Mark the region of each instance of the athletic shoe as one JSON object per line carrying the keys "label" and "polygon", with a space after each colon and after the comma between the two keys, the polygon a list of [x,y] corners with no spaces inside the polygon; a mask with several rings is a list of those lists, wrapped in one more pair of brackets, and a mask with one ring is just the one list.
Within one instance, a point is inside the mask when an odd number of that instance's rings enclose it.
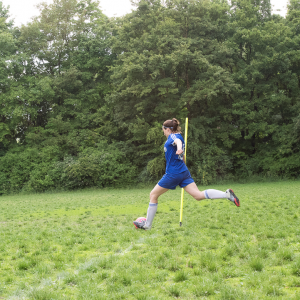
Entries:
{"label": "athletic shoe", "polygon": [[145,226],[146,222],[146,220],[142,220],[140,221],[134,221],[133,224],[135,225],[136,229],[150,230],[151,229]]}
{"label": "athletic shoe", "polygon": [[228,196],[228,200],[229,200],[235,204],[235,205],[239,207],[240,206],[240,202],[238,198],[234,193],[232,189],[227,189],[226,192]]}

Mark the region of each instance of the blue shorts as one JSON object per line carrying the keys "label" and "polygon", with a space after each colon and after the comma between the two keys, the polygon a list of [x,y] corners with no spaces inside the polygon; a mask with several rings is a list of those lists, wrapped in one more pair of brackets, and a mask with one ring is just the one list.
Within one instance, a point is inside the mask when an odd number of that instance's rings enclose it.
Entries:
{"label": "blue shorts", "polygon": [[159,186],[164,188],[174,190],[178,185],[182,188],[185,187],[191,183],[195,182],[194,181],[189,171],[188,170],[178,174],[164,174],[160,181],[158,183]]}

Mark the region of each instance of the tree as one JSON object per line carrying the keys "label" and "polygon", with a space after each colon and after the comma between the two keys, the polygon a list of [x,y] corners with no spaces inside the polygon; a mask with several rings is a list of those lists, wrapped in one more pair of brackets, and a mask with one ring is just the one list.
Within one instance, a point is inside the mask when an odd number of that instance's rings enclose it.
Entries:
{"label": "tree", "polygon": [[13,112],[15,108],[11,103],[7,103],[5,100],[7,92],[11,83],[10,77],[13,71],[12,67],[9,62],[17,51],[16,44],[16,39],[14,35],[13,26],[13,21],[8,21],[9,15],[9,11],[0,0],[0,156],[4,154],[15,135],[15,127],[16,121],[13,115]]}
{"label": "tree", "polygon": [[[236,83],[240,84],[240,88],[234,96],[233,113],[232,117],[235,126],[240,133],[236,138],[231,151],[234,158],[235,173],[240,175],[263,174],[270,176],[287,175],[291,172],[288,167],[285,171],[285,163],[280,163],[280,158],[283,145],[283,138],[291,129],[292,120],[297,114],[295,93],[298,89],[296,75],[291,69],[290,50],[293,44],[291,31],[283,19],[278,16],[271,16],[270,1],[244,1],[232,1],[232,37],[228,39],[228,43],[235,52],[234,66],[232,70],[232,75]],[[291,149],[284,151],[286,156]]]}
{"label": "tree", "polygon": [[[10,161],[10,166],[16,171],[2,170],[5,175],[3,186],[5,190],[17,190],[23,188],[42,190],[56,186],[63,182],[62,178],[64,170],[55,167],[58,161],[71,161],[76,164],[77,160],[86,163],[90,156],[85,159],[82,154],[85,149],[92,148],[98,149],[99,155],[105,164],[106,149],[100,149],[105,145],[106,138],[101,132],[101,126],[104,126],[107,108],[104,97],[111,90],[108,67],[113,63],[114,57],[110,52],[109,45],[110,32],[106,30],[108,19],[99,9],[97,1],[56,0],[51,6],[43,2],[40,6],[40,15],[26,26],[22,26],[17,42],[18,54],[9,62],[13,72],[9,79],[11,83],[5,94],[4,101],[7,114],[11,113],[10,122],[16,133],[15,137],[20,139],[19,145],[3,158]],[[117,160],[121,157],[119,153],[114,152]],[[75,186],[66,182],[67,187]],[[52,176],[52,170],[58,171]],[[129,175],[129,170],[124,167]],[[111,178],[111,182],[117,181]]]}
{"label": "tree", "polygon": [[[22,27],[20,41],[24,46],[24,52],[30,53],[30,59],[34,62],[29,72],[37,75],[38,79],[34,87],[38,92],[35,102],[39,104],[39,111],[45,112],[42,117],[43,123],[41,123],[35,118],[33,126],[28,132],[27,142],[32,143],[38,140],[41,145],[47,144],[60,143],[62,148],[62,156],[66,153],[77,156],[80,146],[92,144],[99,140],[99,134],[94,130],[101,122],[99,114],[105,104],[104,97],[110,91],[108,67],[113,62],[113,57],[109,52],[108,45],[109,33],[105,31],[104,24],[109,20],[100,12],[97,1],[56,0],[51,6],[44,3],[39,6],[41,14],[26,27]],[[59,142],[58,136],[63,136],[62,140]]]}
{"label": "tree", "polygon": [[[217,117],[215,111],[216,105],[228,106],[229,94],[236,86],[224,66],[222,55],[230,57],[230,50],[223,45],[226,34],[225,30],[227,19],[226,11],[230,8],[224,2],[196,1],[167,1],[164,5],[159,1],[143,1],[137,2],[137,10],[121,19],[113,41],[113,50],[118,56],[117,64],[112,68],[113,74],[112,79],[116,88],[108,98],[115,106],[114,116],[116,121],[124,128],[126,139],[136,147],[135,158],[141,167],[146,158],[151,159],[161,151],[159,144],[154,148],[149,146],[150,139],[145,133],[151,129],[158,128],[157,123],[161,124],[165,120],[175,116],[182,119],[187,115],[192,119],[191,130],[192,136],[197,137],[199,131],[196,126],[202,116],[201,123],[217,124],[224,114],[222,113]],[[191,144],[193,156],[199,152],[199,144]],[[164,169],[162,163],[159,168]]]}

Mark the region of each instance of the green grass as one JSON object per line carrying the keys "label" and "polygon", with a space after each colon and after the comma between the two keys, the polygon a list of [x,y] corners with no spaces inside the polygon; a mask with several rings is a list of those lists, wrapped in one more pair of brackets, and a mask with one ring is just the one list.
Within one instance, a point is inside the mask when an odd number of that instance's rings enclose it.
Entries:
{"label": "green grass", "polygon": [[[241,199],[241,207],[237,208],[227,200],[205,200],[198,203],[185,193],[183,220],[183,226],[179,228],[180,189],[166,193],[160,197],[158,211],[151,231],[136,230],[131,222],[138,217],[145,216],[148,206],[150,189],[91,190],[63,193],[8,196],[0,197],[0,299],[88,299],[251,299],[300,299],[300,181],[253,184],[236,184],[230,185]],[[224,190],[230,186],[211,186],[209,188]]]}

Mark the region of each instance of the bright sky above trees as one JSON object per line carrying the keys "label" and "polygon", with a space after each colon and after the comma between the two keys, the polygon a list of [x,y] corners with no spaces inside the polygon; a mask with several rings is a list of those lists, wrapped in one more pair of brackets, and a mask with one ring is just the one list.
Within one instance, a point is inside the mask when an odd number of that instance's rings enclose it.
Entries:
{"label": "bright sky above trees", "polygon": [[[10,6],[10,12],[11,16],[15,19],[15,25],[25,24],[30,21],[31,17],[38,15],[38,11],[35,6],[37,3],[44,2],[51,3],[53,0],[22,0],[24,1],[16,0],[1,0],[5,6]],[[109,17],[117,16],[121,16],[130,12],[134,8],[131,4],[130,0],[100,0],[102,11]],[[282,15],[286,15],[286,7],[289,0],[271,0],[273,7],[273,11]],[[282,11],[277,11],[279,9]]]}

